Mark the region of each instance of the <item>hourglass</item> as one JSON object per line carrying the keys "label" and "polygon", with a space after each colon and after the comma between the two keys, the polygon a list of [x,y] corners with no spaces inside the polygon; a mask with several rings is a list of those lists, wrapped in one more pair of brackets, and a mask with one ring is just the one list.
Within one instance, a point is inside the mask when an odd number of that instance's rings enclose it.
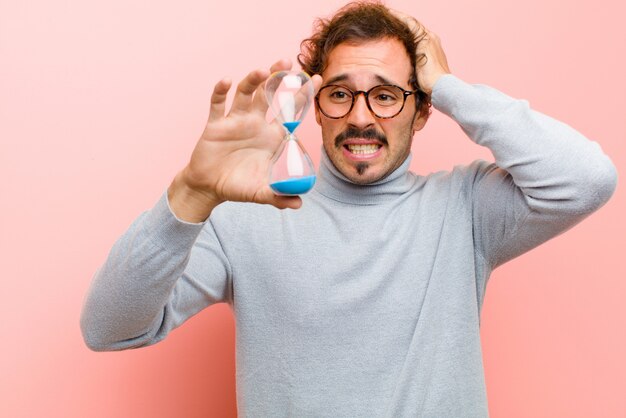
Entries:
{"label": "hourglass", "polygon": [[272,158],[269,176],[270,187],[277,195],[298,195],[303,194],[311,190],[316,180],[315,172],[311,159],[294,133],[304,117],[314,98],[314,87],[311,79],[305,72],[296,72],[280,71],[271,75],[266,82],[265,87],[266,99],[276,119],[281,123],[285,130],[285,136],[279,145]]}

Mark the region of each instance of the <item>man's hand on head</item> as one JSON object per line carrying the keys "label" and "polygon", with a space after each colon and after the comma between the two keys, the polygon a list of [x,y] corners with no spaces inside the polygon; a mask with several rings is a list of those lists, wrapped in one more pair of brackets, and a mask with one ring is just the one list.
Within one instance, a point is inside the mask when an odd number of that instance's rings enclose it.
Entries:
{"label": "man's hand on head", "polygon": [[413,17],[398,11],[392,9],[392,13],[407,25],[414,33],[418,41],[416,51],[417,58],[416,67],[416,75],[420,89],[430,95],[435,84],[439,78],[443,75],[451,73],[448,64],[446,56],[438,36],[427,28]]}

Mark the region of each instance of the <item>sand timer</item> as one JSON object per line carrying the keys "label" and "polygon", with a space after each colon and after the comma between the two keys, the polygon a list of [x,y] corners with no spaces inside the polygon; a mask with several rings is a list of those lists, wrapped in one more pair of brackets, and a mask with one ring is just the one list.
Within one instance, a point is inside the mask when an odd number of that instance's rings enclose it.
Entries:
{"label": "sand timer", "polygon": [[304,117],[314,98],[314,87],[311,79],[305,72],[295,72],[281,71],[272,74],[265,83],[265,92],[268,103],[276,119],[281,123],[285,130],[285,136],[278,147],[273,156],[269,176],[270,186],[275,193],[281,195],[301,195],[312,189],[316,179],[314,168],[311,159],[294,133]]}

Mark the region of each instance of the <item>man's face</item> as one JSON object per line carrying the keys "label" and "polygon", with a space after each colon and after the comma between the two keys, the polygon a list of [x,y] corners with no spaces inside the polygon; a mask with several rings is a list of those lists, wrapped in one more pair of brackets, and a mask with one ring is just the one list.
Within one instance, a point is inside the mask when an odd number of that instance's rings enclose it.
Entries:
{"label": "man's face", "polygon": [[[410,151],[413,134],[424,126],[427,117],[416,118],[415,95],[409,96],[402,111],[392,119],[382,119],[373,115],[368,108],[363,94],[355,98],[354,106],[348,115],[340,119],[328,118],[316,108],[316,120],[321,125],[324,149],[336,168],[345,176],[356,184],[366,184],[374,182],[387,176],[403,163]],[[367,91],[373,87],[382,84],[394,84],[406,90],[413,90],[408,82],[412,69],[409,57],[402,43],[396,39],[387,38],[354,45],[343,43],[334,48],[328,56],[328,64],[323,74],[323,85],[334,84],[344,86],[354,91],[360,90]]]}

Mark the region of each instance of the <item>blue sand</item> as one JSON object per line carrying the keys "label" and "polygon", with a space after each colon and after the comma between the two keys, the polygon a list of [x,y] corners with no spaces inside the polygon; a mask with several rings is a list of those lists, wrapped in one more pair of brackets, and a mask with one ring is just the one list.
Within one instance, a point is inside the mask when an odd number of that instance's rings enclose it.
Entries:
{"label": "blue sand", "polygon": [[314,175],[302,177],[289,179],[276,182],[270,184],[270,186],[277,194],[284,195],[296,195],[303,194],[311,190],[316,180],[316,176]]}
{"label": "blue sand", "polygon": [[291,122],[284,122],[283,124],[287,130],[291,133],[293,133],[295,129],[299,126],[300,122],[301,121],[295,121]]}

